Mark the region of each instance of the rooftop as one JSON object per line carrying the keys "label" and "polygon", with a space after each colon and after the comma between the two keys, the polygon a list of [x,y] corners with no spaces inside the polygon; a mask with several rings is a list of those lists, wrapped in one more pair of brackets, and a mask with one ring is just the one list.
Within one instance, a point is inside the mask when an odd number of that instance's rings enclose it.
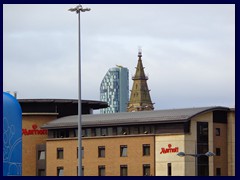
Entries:
{"label": "rooftop", "polygon": [[[174,109],[162,110],[148,111],[132,112],[128,112],[108,114],[98,114],[86,115],[82,115],[82,127],[86,127],[107,126],[127,125],[136,124],[146,124],[153,123],[151,124],[165,123],[169,123],[184,122],[188,121],[195,116],[204,113],[217,110],[229,111],[230,109],[226,107],[216,106],[212,107],[204,107],[192,108]],[[77,114],[72,116],[68,116],[54,120],[48,123],[43,125],[42,128],[51,129],[62,128],[66,128],[77,127],[78,123],[78,118]]]}

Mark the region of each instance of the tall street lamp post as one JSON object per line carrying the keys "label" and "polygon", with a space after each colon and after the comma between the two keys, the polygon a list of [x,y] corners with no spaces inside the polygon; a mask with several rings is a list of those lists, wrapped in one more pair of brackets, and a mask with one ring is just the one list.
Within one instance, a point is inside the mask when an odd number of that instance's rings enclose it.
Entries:
{"label": "tall street lamp post", "polygon": [[188,156],[196,157],[195,158],[195,176],[198,176],[198,170],[197,172],[198,168],[197,163],[197,158],[201,156],[207,156],[208,157],[215,156],[215,154],[211,152],[208,152],[204,154],[187,154],[183,152],[180,152],[176,154],[181,157]]}
{"label": "tall street lamp post", "polygon": [[79,73],[78,75],[79,81],[78,88],[79,86],[78,93],[78,176],[82,176],[82,135],[81,118],[81,113],[82,115],[81,109],[82,111],[81,102],[81,43],[80,39],[81,35],[80,28],[80,12],[90,11],[92,9],[88,8],[83,8],[82,5],[79,5],[73,8],[70,8],[69,11],[74,12],[76,12],[78,15],[78,33],[79,37],[78,42],[79,47],[78,54],[79,61],[78,63]]}

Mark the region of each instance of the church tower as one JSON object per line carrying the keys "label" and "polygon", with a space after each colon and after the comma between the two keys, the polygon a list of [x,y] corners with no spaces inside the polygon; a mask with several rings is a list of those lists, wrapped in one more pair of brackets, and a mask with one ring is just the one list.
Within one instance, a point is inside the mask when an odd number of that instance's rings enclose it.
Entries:
{"label": "church tower", "polygon": [[150,111],[154,109],[151,99],[147,83],[148,78],[145,74],[144,72],[144,68],[142,62],[142,53],[141,49],[139,49],[138,56],[138,63],[136,68],[136,72],[134,76],[132,77],[133,83],[132,89],[131,92],[130,100],[128,104],[127,110],[128,112],[141,111]]}

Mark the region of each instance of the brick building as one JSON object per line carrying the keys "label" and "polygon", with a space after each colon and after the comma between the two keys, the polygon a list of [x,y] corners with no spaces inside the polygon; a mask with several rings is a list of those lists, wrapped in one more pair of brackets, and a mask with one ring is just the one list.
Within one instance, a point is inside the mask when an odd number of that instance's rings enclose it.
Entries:
{"label": "brick building", "polygon": [[[226,107],[203,107],[199,108],[189,108],[151,111],[131,112],[110,114],[82,115],[82,136],[83,172],[84,176],[141,176],[145,175],[160,176],[174,176],[215,175],[230,176],[235,175],[235,109],[231,109]],[[72,176],[77,176],[78,163],[77,116],[75,115],[60,117],[61,118],[39,114],[34,116],[27,116],[23,118],[23,128],[32,128],[36,130],[41,127],[41,130],[47,130],[47,134],[41,135],[23,136],[23,175]],[[177,155],[179,152],[200,154],[204,154],[209,151],[217,154],[212,157],[202,156],[195,158],[190,156],[180,157]],[[37,126],[32,127],[33,121]]]}
{"label": "brick building", "polygon": [[[40,161],[37,161],[39,155],[41,155],[41,158],[46,155],[43,154],[37,154],[38,150],[45,148],[46,140],[48,136],[47,130],[42,130],[41,127],[42,125],[47,123],[58,118],[71,115],[76,115],[78,112],[78,100],[62,99],[18,99],[22,109],[22,148],[23,146],[22,155],[22,176],[33,176],[41,174],[46,175],[45,171],[38,171],[37,167],[39,166],[45,168],[46,168],[46,164]],[[82,114],[90,114],[95,109],[105,108],[108,107],[107,103],[99,101],[92,101],[82,100]]]}

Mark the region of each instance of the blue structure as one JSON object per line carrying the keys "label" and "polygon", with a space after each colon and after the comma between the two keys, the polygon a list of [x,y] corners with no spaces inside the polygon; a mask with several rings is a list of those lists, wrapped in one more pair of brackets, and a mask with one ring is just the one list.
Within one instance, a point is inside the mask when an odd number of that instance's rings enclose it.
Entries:
{"label": "blue structure", "polygon": [[22,112],[21,107],[17,100],[11,95],[7,93],[3,92],[3,175],[6,176],[21,176],[22,174]]}
{"label": "blue structure", "polygon": [[109,106],[108,108],[101,109],[100,112],[102,114],[110,113],[125,112],[127,111],[127,106],[129,98],[129,72],[127,68],[120,66],[116,66],[118,67],[110,68],[104,77],[101,83],[100,88],[100,100],[103,101],[107,102]]}

